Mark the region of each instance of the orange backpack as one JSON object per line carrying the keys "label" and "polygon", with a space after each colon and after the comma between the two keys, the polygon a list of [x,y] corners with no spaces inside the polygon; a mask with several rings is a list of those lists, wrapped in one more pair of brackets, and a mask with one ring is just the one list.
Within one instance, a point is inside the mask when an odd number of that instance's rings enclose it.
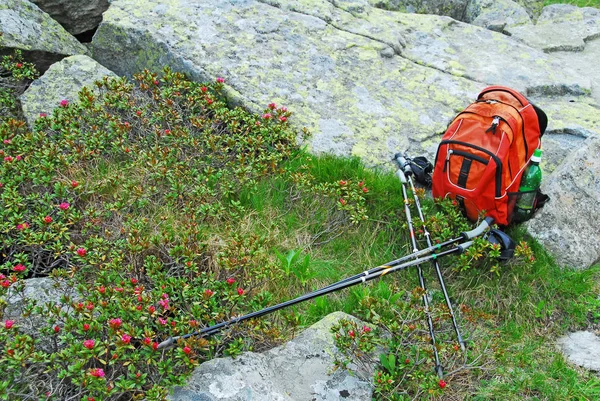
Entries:
{"label": "orange backpack", "polygon": [[541,138],[547,125],[547,118],[544,112],[532,104],[519,92],[503,86],[490,86],[479,94],[476,101],[470,105],[453,120],[443,136],[437,151],[432,180],[432,193],[435,199],[449,197],[456,200],[471,220],[477,220],[482,213],[493,218],[498,225],[505,226],[512,222],[514,206],[519,195],[518,191],[522,175],[535,149],[541,146]]}

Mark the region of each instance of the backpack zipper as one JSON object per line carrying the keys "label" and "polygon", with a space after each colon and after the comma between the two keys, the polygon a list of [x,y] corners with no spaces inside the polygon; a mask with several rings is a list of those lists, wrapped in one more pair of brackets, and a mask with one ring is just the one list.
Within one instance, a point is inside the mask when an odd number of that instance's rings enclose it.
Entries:
{"label": "backpack zipper", "polygon": [[[496,134],[496,130],[500,122],[501,117],[499,116],[494,116],[491,126],[485,131],[486,133],[491,131],[494,136]],[[505,121],[504,118],[503,120]]]}
{"label": "backpack zipper", "polygon": [[446,172],[448,167],[451,154],[454,152],[453,150],[449,149],[447,153],[447,157],[446,157],[444,165],[443,172]]}

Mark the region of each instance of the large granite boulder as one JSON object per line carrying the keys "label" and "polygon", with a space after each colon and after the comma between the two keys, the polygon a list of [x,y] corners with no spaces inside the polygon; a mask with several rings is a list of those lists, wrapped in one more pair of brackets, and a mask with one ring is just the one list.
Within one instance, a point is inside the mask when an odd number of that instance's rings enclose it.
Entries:
{"label": "large granite boulder", "polygon": [[65,58],[61,61],[52,65],[43,76],[33,82],[20,98],[23,112],[29,126],[33,128],[36,119],[43,113],[50,114],[55,108],[59,107],[62,100],[73,102],[78,101],[78,92],[84,87],[92,87],[95,81],[100,80],[105,76],[115,76],[115,74],[86,55],[78,55]]}
{"label": "large granite boulder", "polygon": [[550,177],[545,178],[542,184],[542,190],[550,195],[552,201],[545,205],[527,225],[528,231],[552,253],[559,264],[577,268],[584,268],[596,263],[600,262],[600,224],[598,224],[598,213],[600,209],[600,144],[600,137],[596,136],[586,140],[583,146],[569,155]]}
{"label": "large granite boulder", "polygon": [[34,3],[58,22],[69,32],[74,35],[89,31],[97,27],[102,19],[102,14],[109,6],[109,0],[30,0]]}
{"label": "large granite boulder", "polygon": [[130,75],[144,68],[156,70],[168,65],[197,79],[211,79],[223,75],[235,101],[257,110],[273,101],[286,105],[294,114],[297,127],[306,127],[314,133],[311,145],[314,151],[361,156],[370,164],[385,163],[398,149],[433,155],[441,133],[454,115],[474,98],[475,94],[488,84],[504,84],[527,92],[585,94],[591,90],[591,83],[568,66],[557,64],[543,51],[525,45],[506,36],[445,17],[433,15],[406,14],[370,7],[367,1],[338,2],[297,0],[283,2],[248,0],[234,5],[216,0],[147,0],[143,12],[134,0],[115,0],[108,10],[92,42],[94,58],[118,74]]}
{"label": "large granite boulder", "polygon": [[[324,401],[338,400],[355,401],[371,400],[372,384],[340,368],[331,373],[333,366],[333,356],[336,350],[330,329],[339,319],[357,320],[353,317],[339,311],[327,316],[322,320],[304,331],[290,342],[263,353],[247,352],[236,358],[219,358],[204,363],[197,368],[185,386],[175,388],[169,399],[175,401],[295,401],[303,400]],[[374,372],[368,372],[369,377]]]}
{"label": "large granite boulder", "polygon": [[79,54],[87,54],[87,49],[72,36],[58,23],[34,4],[24,0],[0,0],[0,55],[12,52],[13,49],[20,49],[27,60],[35,63],[38,69],[43,72],[52,64],[67,56]]}

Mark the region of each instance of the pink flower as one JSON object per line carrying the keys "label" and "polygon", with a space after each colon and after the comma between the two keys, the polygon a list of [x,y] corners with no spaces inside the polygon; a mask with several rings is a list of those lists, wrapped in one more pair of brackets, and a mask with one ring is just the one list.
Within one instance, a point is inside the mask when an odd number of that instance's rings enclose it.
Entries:
{"label": "pink flower", "polygon": [[120,328],[122,323],[122,319],[120,318],[109,319],[109,325],[112,329],[116,329]]}
{"label": "pink flower", "polygon": [[154,82],[154,85],[158,85],[159,83],[159,81],[158,80],[154,80],[153,84]]}
{"label": "pink flower", "polygon": [[138,283],[138,280],[137,279],[132,277],[130,280],[130,282],[134,285]]}
{"label": "pink flower", "polygon": [[286,107],[282,106],[279,110],[283,113],[287,112],[288,110]]}
{"label": "pink flower", "polygon": [[104,294],[106,290],[104,286],[100,286],[98,289],[98,293],[99,292],[102,294]]}
{"label": "pink flower", "polygon": [[225,80],[223,79],[225,78],[219,77],[215,80],[219,83],[224,83]]}
{"label": "pink flower", "polygon": [[21,272],[25,271],[26,267],[25,266],[21,264],[17,264],[17,265],[13,267],[13,271],[20,272]]}
{"label": "pink flower", "polygon": [[339,201],[342,206],[344,206],[346,203],[346,201],[342,198],[340,198]]}
{"label": "pink flower", "polygon": [[143,343],[146,345],[150,345],[152,342],[150,338],[146,337],[143,339]]}
{"label": "pink flower", "polygon": [[168,310],[169,308],[169,300],[167,299],[162,299],[164,300],[160,300],[159,303],[163,308],[163,309]]}
{"label": "pink flower", "polygon": [[199,89],[203,92],[207,92],[207,87],[205,86],[203,86]]}
{"label": "pink flower", "polygon": [[94,377],[101,378],[102,378],[105,376],[105,372],[100,368],[94,368],[90,370],[90,375]]}
{"label": "pink flower", "polygon": [[6,156],[4,159],[4,161],[8,162],[12,162],[13,160],[12,156]]}
{"label": "pink flower", "polygon": [[367,193],[368,191],[367,187],[363,187],[362,189],[363,193]]}
{"label": "pink flower", "polygon": [[6,139],[2,141],[4,142],[3,143],[6,145],[10,144],[11,142],[11,140]]}
{"label": "pink flower", "polygon": [[122,293],[124,290],[122,287],[116,287],[115,286],[114,291]]}
{"label": "pink flower", "polygon": [[0,283],[0,285],[4,288],[8,288],[10,286],[10,282],[9,280],[5,280]]}
{"label": "pink flower", "polygon": [[127,334],[123,334],[121,337],[121,341],[125,344],[129,344],[131,340],[132,337],[131,336]]}
{"label": "pink flower", "polygon": [[52,222],[53,220],[51,216],[45,216],[43,220],[44,220],[44,222],[48,224]]}
{"label": "pink flower", "polygon": [[206,297],[210,297],[215,293],[212,290],[208,289],[206,289],[204,293]]}
{"label": "pink flower", "polygon": [[164,325],[166,325],[167,324],[167,320],[163,318],[158,318],[158,320],[159,324]]}
{"label": "pink flower", "polygon": [[17,225],[17,229],[20,230],[24,230],[28,228],[29,228],[29,224],[27,222],[23,222],[25,223],[19,224]]}
{"label": "pink flower", "polygon": [[235,279],[231,277],[226,280],[226,281],[228,285],[233,285],[235,283]]}
{"label": "pink flower", "polygon": [[191,351],[190,347],[186,346],[183,348],[183,352],[186,354],[189,354]]}
{"label": "pink flower", "polygon": [[70,206],[70,204],[66,202],[63,202],[59,204],[59,208],[62,210],[68,210]]}
{"label": "pink flower", "polygon": [[93,339],[83,340],[83,346],[88,349],[93,349],[95,345],[95,341]]}
{"label": "pink flower", "polygon": [[271,118],[271,114],[270,113],[266,113],[262,115],[262,118],[266,120],[267,120]]}
{"label": "pink flower", "polygon": [[282,116],[278,119],[282,122],[286,122],[287,121],[287,117],[283,116]]}
{"label": "pink flower", "polygon": [[81,248],[78,248],[76,252],[77,252],[77,253],[80,257],[84,257],[87,253],[87,250],[85,248],[79,247]]}
{"label": "pink flower", "polygon": [[158,349],[158,345],[159,345],[157,342],[153,342],[152,346],[153,348],[153,350],[157,350]]}
{"label": "pink flower", "polygon": [[90,325],[86,323],[83,325],[83,330],[86,331],[88,331],[90,329]]}
{"label": "pink flower", "polygon": [[69,102],[68,100],[64,99],[62,101],[61,99],[60,105],[61,107],[65,107],[68,106]]}
{"label": "pink flower", "polygon": [[47,117],[47,113],[43,113],[43,112],[39,114],[40,119],[41,118],[43,118]]}
{"label": "pink flower", "polygon": [[355,336],[355,332],[352,330],[351,329],[348,333],[348,335],[352,338],[356,337]]}
{"label": "pink flower", "polygon": [[17,157],[16,155],[16,160],[18,161],[22,160],[22,156],[18,155]]}
{"label": "pink flower", "polygon": [[14,321],[12,320],[6,320],[5,323],[5,328],[8,329],[12,328],[14,324]]}
{"label": "pink flower", "polygon": [[446,382],[442,379],[441,379],[438,384],[439,384],[439,387],[443,389],[444,388],[446,387],[447,383],[448,382]]}
{"label": "pink flower", "polygon": [[367,333],[371,332],[371,328],[367,326],[363,326],[363,332]]}
{"label": "pink flower", "polygon": [[72,188],[76,188],[79,184],[78,182],[73,180],[71,183]]}
{"label": "pink flower", "polygon": [[269,109],[273,110],[277,108],[276,104],[274,103],[270,103],[268,106]]}
{"label": "pink flower", "polygon": [[149,313],[153,314],[155,312],[156,308],[152,305],[151,304],[148,308]]}
{"label": "pink flower", "polygon": [[244,290],[242,288],[238,288],[237,291],[238,295],[240,295],[240,296],[244,294]]}
{"label": "pink flower", "polygon": [[60,329],[61,328],[57,325],[55,326],[54,327],[54,331],[55,333],[59,333]]}
{"label": "pink flower", "polygon": [[92,311],[95,307],[93,303],[89,302],[86,306],[86,308],[88,311]]}

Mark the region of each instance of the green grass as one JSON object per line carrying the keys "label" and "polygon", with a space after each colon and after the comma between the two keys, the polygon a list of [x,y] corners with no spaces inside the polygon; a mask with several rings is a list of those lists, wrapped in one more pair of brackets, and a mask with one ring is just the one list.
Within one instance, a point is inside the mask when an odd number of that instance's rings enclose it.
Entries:
{"label": "green grass", "polygon": [[574,5],[580,7],[600,7],[600,0],[545,0],[544,2],[544,6],[554,4],[569,4]]}

